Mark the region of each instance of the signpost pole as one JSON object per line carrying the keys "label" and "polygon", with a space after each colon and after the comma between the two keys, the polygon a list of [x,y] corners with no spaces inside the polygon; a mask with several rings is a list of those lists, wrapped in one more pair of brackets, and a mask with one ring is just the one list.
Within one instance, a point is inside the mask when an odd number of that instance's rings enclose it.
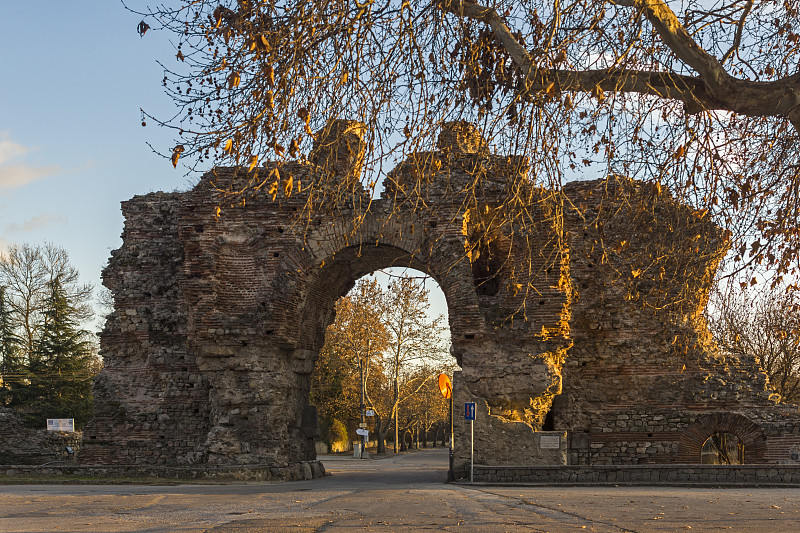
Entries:
{"label": "signpost pole", "polygon": [[471,444],[470,455],[470,483],[474,483],[474,421],[476,417],[476,412],[477,410],[475,402],[465,402],[465,419],[470,421]]}
{"label": "signpost pole", "polygon": [[445,399],[449,399],[450,430],[449,449],[449,462],[448,481],[454,481],[453,463],[454,457],[454,436],[453,432],[454,426],[454,420],[453,407],[454,403],[452,391],[452,383],[449,377],[445,373],[438,375],[438,382],[439,388]]}
{"label": "signpost pole", "polygon": [[449,451],[449,464],[448,481],[454,481],[453,463],[454,459],[454,437],[453,433],[454,427],[453,404],[454,403],[452,395],[450,396],[449,411],[450,420]]}

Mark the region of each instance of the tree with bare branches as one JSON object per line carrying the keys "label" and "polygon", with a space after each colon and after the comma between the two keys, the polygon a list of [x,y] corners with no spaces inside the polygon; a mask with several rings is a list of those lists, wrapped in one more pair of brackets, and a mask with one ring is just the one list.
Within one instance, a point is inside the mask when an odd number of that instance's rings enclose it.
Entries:
{"label": "tree with bare branches", "polygon": [[42,331],[49,323],[48,300],[50,296],[50,285],[57,280],[63,288],[70,305],[75,320],[83,323],[94,315],[91,301],[93,286],[81,283],[77,269],[71,264],[67,251],[57,246],[50,244],[43,245],[15,244],[0,254],[0,286],[5,287],[5,299],[14,319],[14,326],[20,339],[26,359],[36,352],[36,344]]}
{"label": "tree with bare branches", "polygon": [[362,364],[364,373],[365,393],[370,408],[380,410],[382,396],[387,388],[379,354],[387,347],[388,335],[382,321],[383,313],[381,288],[374,279],[361,279],[348,295],[339,299],[336,304],[336,318],[327,330],[325,343],[320,353],[312,376],[310,400],[318,409],[324,426],[331,426],[333,420],[348,421],[359,417],[361,376]]}
{"label": "tree with bare branches", "polygon": [[731,354],[738,357],[749,356],[755,357],[769,377],[769,383],[784,403],[800,403],[800,315],[797,311],[798,306],[797,295],[780,290],[763,290],[759,292],[750,287],[736,290],[718,291],[714,295],[709,315],[710,328],[723,353]]}
{"label": "tree with bare branches", "polygon": [[[679,3],[662,0],[494,0],[488,3],[453,0],[410,2],[406,0],[174,0],[148,8],[143,0],[130,8],[140,14],[139,33],[162,29],[174,37],[174,58],[165,59],[163,85],[178,107],[174,118],[142,116],[176,131],[176,145],[161,149],[174,165],[185,160],[190,168],[205,169],[212,165],[242,165],[246,180],[215,185],[237,197],[284,191],[280,173],[260,170],[264,160],[302,159],[329,118],[344,117],[364,123],[366,153],[360,185],[373,192],[395,162],[410,154],[434,149],[436,135],[445,121],[464,120],[479,124],[487,139],[486,147],[527,156],[524,173],[513,179],[545,186],[557,194],[563,182],[585,176],[621,175],[664,185],[677,199],[707,213],[730,232],[733,248],[727,272],[770,271],[776,284],[800,274],[800,154],[796,148],[800,126],[800,78],[796,60],[800,43],[800,2],[794,0],[689,0]],[[309,196],[308,209],[331,208],[331,197],[347,203],[347,194],[332,195],[342,181],[323,168],[301,188]],[[519,224],[520,183],[511,183],[505,205],[508,224]],[[421,173],[414,183],[397,184],[409,194],[424,198],[428,179]],[[480,188],[482,173],[463,189]],[[349,194],[364,194],[360,187],[349,187]]]}
{"label": "tree with bare branches", "polygon": [[428,291],[419,281],[409,277],[402,277],[390,282],[386,295],[384,323],[389,335],[388,346],[383,355],[387,374],[393,386],[393,392],[390,407],[395,432],[394,439],[394,453],[398,452],[400,433],[400,415],[401,407],[424,388],[428,381],[435,379],[439,372],[433,370],[421,379],[416,379],[420,366],[441,367],[445,365],[449,356],[442,345],[443,334],[446,328],[443,324],[444,317],[440,315],[431,320],[426,314],[430,306],[428,302]]}

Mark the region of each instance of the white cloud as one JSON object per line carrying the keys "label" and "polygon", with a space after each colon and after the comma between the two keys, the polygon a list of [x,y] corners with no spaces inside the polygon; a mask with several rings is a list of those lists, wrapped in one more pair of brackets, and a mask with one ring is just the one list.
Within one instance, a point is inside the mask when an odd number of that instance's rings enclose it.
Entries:
{"label": "white cloud", "polygon": [[14,243],[23,242],[26,234],[45,228],[57,225],[63,225],[68,223],[68,219],[61,215],[50,213],[45,213],[34,217],[24,222],[7,224],[0,235],[0,254],[6,253],[9,247]]}
{"label": "white cloud", "polygon": [[2,132],[0,135],[0,166],[4,166],[9,161],[15,158],[24,155],[31,150],[9,139],[8,132]]}
{"label": "white cloud", "polygon": [[8,225],[5,230],[4,235],[29,233],[39,229],[58,224],[63,225],[68,223],[68,220],[61,215],[46,213],[34,217],[22,223],[13,223]]}
{"label": "white cloud", "polygon": [[20,144],[10,139],[8,132],[0,132],[0,190],[18,188],[58,172],[58,167],[54,166],[34,166],[16,162],[9,164],[11,162],[27,154],[31,149]]}
{"label": "white cloud", "polygon": [[48,176],[58,172],[58,167],[54,166],[42,167],[37,167],[22,165],[9,165],[7,166],[0,166],[0,189],[13,189],[18,188]]}

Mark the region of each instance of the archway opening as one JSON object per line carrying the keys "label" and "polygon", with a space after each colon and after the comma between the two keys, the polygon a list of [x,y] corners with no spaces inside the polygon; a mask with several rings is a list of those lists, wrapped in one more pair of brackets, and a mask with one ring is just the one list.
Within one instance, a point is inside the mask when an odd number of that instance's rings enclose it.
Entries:
{"label": "archway opening", "polygon": [[735,465],[744,464],[744,445],[739,437],[731,433],[723,432],[715,432],[706,439],[701,448],[700,457],[701,464],[718,465]]}
{"label": "archway opening", "polygon": [[426,448],[446,445],[450,438],[449,403],[439,390],[438,376],[458,369],[455,359],[450,353],[450,331],[445,297],[437,282],[423,272],[409,268],[385,268],[358,278],[350,291],[335,303],[335,316],[329,324],[311,376],[309,402],[317,408],[320,426],[316,447],[317,454],[357,455],[361,457],[405,451],[410,448]]}

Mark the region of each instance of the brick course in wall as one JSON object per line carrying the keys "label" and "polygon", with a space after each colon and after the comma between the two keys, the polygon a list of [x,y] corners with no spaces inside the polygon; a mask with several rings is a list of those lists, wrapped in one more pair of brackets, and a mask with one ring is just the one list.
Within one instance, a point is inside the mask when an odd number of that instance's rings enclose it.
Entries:
{"label": "brick course in wall", "polygon": [[[699,446],[714,431],[732,432],[744,441],[747,461],[791,464],[800,429],[797,409],[776,404],[757,362],[719,355],[701,318],[709,285],[728,244],[721,230],[698,213],[677,203],[657,187],[620,178],[568,184],[562,196],[534,187],[527,179],[525,158],[490,155],[476,128],[461,122],[444,128],[436,151],[416,154],[390,172],[381,199],[353,203],[338,213],[320,208],[312,218],[298,223],[296,215],[310,199],[304,191],[275,199],[265,191],[232,205],[216,185],[254,179],[244,168],[217,168],[205,175],[197,186],[185,193],[152,193],[123,202],[123,245],[113,253],[102,277],[114,296],[115,308],[100,337],[105,366],[95,383],[96,419],[87,427],[80,461],[85,464],[124,464],[175,467],[266,465],[274,472],[286,472],[315,458],[314,408],[308,405],[309,377],[337,301],[360,276],[388,266],[411,266],[434,277],[447,299],[453,352],[462,368],[454,382],[456,402],[477,401],[480,419],[475,428],[479,454],[498,465],[557,464],[579,465],[699,462]],[[356,188],[362,147],[357,123],[344,122],[324,131],[308,163],[283,163],[278,173],[297,182],[313,183],[318,162],[331,160],[343,183]],[[524,228],[493,227],[494,208],[508,195],[510,182],[524,190],[528,223]],[[539,450],[538,432],[544,428],[564,435],[557,452]],[[457,425],[456,466],[464,467],[464,425]],[[425,177],[424,198],[410,196],[411,175]],[[480,173],[481,190],[471,187]]]}

